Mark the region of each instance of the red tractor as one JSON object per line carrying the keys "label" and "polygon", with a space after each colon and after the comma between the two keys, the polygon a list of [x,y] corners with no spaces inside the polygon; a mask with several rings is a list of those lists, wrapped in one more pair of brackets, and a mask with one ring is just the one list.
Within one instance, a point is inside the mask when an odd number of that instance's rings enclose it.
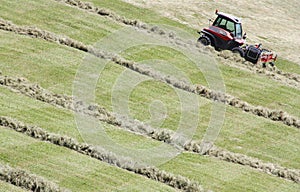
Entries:
{"label": "red tractor", "polygon": [[266,63],[270,63],[273,66],[276,60],[277,56],[276,54],[268,50],[261,48],[261,44],[257,45],[244,45],[246,40],[246,33],[243,34],[242,25],[241,20],[234,16],[227,14],[216,11],[216,15],[218,15],[214,22],[208,28],[204,28],[201,32],[197,32],[202,36],[197,40],[205,46],[209,45],[213,46],[217,50],[230,50],[236,53],[240,54],[240,56],[245,58],[248,61],[255,63],[262,62],[264,67]]}

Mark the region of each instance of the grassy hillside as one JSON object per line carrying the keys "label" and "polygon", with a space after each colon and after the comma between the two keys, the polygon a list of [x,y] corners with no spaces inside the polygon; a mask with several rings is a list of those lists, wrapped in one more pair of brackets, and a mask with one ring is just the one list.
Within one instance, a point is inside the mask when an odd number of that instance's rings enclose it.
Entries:
{"label": "grassy hillside", "polygon": [[[64,188],[74,191],[169,191],[176,190],[149,176],[144,177],[97,160],[69,149],[35,139],[1,126],[0,163],[24,169],[53,182]],[[0,69],[3,76],[16,77],[23,77],[53,93],[71,95],[74,78],[85,57],[89,54],[74,48],[11,32],[0,30]],[[300,133],[298,128],[255,115],[234,107],[226,105],[225,121],[215,145],[233,152],[242,154],[291,169],[300,174]],[[59,36],[66,36],[91,46],[104,37],[125,26],[112,19],[53,0],[45,2],[40,0],[30,1],[13,1],[3,0],[0,9],[0,18],[10,21],[20,26],[32,26],[55,33]],[[296,191],[300,189],[299,183],[277,177],[249,167],[207,156],[185,152],[158,167],[160,169],[200,183],[204,188],[219,191]],[[149,123],[156,128],[176,131],[183,113],[190,113],[198,119],[194,140],[201,140],[205,133],[211,117],[211,108],[214,102],[206,98],[193,94],[200,102],[198,112],[182,111],[182,102],[176,93],[190,94],[167,83],[151,78],[134,87],[128,98],[130,117]],[[225,65],[221,60],[217,60],[228,93],[237,97],[255,106],[261,106],[276,110],[283,110],[299,119],[300,90],[275,81],[265,76]],[[28,124],[38,126],[50,132],[69,136],[81,142],[85,141],[78,129],[74,117],[74,111],[48,103],[18,92],[14,88],[3,84],[0,88],[0,116],[8,116]],[[163,60],[183,73],[195,84],[208,85],[205,77],[190,61],[186,56],[166,47],[144,45],[129,49],[120,54],[126,59],[138,62],[153,59]],[[138,19],[147,23],[155,23],[176,26],[194,35],[194,29],[161,16],[150,10],[136,7],[118,0],[105,1],[91,1],[96,6],[109,9],[122,16],[132,19]],[[95,92],[96,103],[113,112],[113,88],[121,74],[128,69],[111,61],[101,73]],[[99,121],[106,133],[114,142],[131,149],[147,149],[160,145],[159,141],[125,130],[120,126]],[[278,63],[281,70],[300,74],[297,64],[281,59]],[[15,187],[7,183],[1,184],[0,190],[11,191]],[[153,121],[153,111],[166,118]],[[143,79],[144,75],[132,71],[135,77]],[[190,122],[183,122],[187,127]],[[16,9],[21,4],[25,5]]]}

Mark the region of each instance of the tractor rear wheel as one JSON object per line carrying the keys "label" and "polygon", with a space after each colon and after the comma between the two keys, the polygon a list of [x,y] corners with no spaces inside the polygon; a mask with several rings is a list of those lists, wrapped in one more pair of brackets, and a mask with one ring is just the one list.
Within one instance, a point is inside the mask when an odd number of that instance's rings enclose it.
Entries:
{"label": "tractor rear wheel", "polygon": [[202,36],[198,39],[198,43],[199,42],[205,46],[211,45],[211,40],[206,36]]}
{"label": "tractor rear wheel", "polygon": [[232,49],[232,52],[238,54],[242,57],[246,56],[245,55],[245,53],[243,49],[239,47],[236,47]]}

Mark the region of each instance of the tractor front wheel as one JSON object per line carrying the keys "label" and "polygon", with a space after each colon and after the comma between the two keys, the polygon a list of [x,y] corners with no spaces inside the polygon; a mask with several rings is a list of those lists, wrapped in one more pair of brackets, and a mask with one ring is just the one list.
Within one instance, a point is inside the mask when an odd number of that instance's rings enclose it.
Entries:
{"label": "tractor front wheel", "polygon": [[202,36],[198,39],[198,43],[199,42],[205,46],[211,45],[211,40],[206,36]]}

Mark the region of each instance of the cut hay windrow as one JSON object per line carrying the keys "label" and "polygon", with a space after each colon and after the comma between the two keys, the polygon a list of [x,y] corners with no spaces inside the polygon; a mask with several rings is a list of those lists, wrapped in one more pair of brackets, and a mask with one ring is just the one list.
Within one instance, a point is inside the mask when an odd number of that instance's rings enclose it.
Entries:
{"label": "cut hay windrow", "polygon": [[72,39],[68,37],[61,37],[58,35],[40,29],[29,27],[21,27],[4,20],[0,19],[0,29],[17,33],[17,34],[26,35],[36,38],[44,39],[51,42],[56,42],[60,44],[75,48],[89,53],[97,57],[106,59],[110,60],[119,65],[123,66],[141,74],[148,76],[166,83],[172,85],[173,87],[181,89],[189,92],[194,93],[211,100],[220,102],[234,107],[239,108],[246,112],[269,119],[273,121],[279,121],[289,126],[300,128],[300,120],[297,118],[281,110],[272,110],[264,107],[258,106],[254,106],[231,95],[211,90],[201,85],[192,85],[185,82],[178,80],[170,75],[165,75],[155,70],[144,65],[138,64],[133,61],[129,61],[116,54],[108,53],[95,48],[91,46],[87,46],[80,42]]}
{"label": "cut hay windrow", "polygon": [[110,18],[115,21],[119,23],[145,29],[149,28],[147,27],[149,26],[139,20],[133,19],[129,19],[125,17],[121,16],[120,16],[114,12],[111,11],[107,9],[95,7],[92,3],[88,2],[84,2],[79,0],[55,0],[55,1],[67,4],[68,5],[79,8],[80,9],[86,10],[86,11],[100,15],[100,16]]}
{"label": "cut hay windrow", "polygon": [[70,96],[53,93],[43,88],[37,84],[33,84],[28,81],[24,78],[16,78],[4,76],[0,75],[0,85],[3,86],[27,96],[46,103],[64,108],[75,112],[84,114],[106,123],[116,126],[120,127],[126,130],[137,134],[141,134],[148,137],[161,141],[168,143],[171,143],[175,145],[180,145],[171,136],[175,134],[173,131],[166,129],[156,129],[137,120],[132,120],[118,114],[112,113],[108,111],[103,107],[96,104],[87,104]]}
{"label": "cut hay windrow", "polygon": [[224,149],[219,148],[216,146],[211,146],[208,150],[204,151],[201,150],[201,143],[194,141],[193,141],[186,145],[185,146],[185,150],[201,154],[203,155],[207,155],[211,157],[215,157],[221,160],[250,167],[257,170],[279,177],[290,180],[297,183],[300,183],[300,170],[298,169],[291,169],[287,168],[271,163],[267,163],[260,160],[256,158],[251,157],[241,154],[228,151]]}
{"label": "cut hay windrow", "polygon": [[260,106],[256,106],[246,103],[248,102],[243,101],[240,99],[231,95],[222,93],[212,90],[209,89],[201,85],[197,85],[196,88],[195,93],[196,93],[203,97],[216,101],[241,109],[246,112],[274,121],[279,121],[285,124],[286,125],[295,127],[299,129],[300,127],[300,120],[297,118],[281,110],[275,110],[269,109],[265,107]]}
{"label": "cut hay windrow", "polygon": [[[189,141],[183,138],[177,136],[173,137],[175,134],[173,131],[165,129],[156,129],[137,120],[132,120],[117,114],[112,114],[97,105],[93,105],[85,106],[80,100],[74,103],[78,106],[73,106],[71,97],[52,93],[35,84],[30,84],[25,78],[14,78],[4,77],[0,75],[0,85],[4,86],[41,101],[75,111],[79,111],[76,108],[79,108],[82,113],[96,118],[101,121],[117,126],[136,134],[140,134],[155,140],[171,144],[189,151],[201,154],[201,155],[206,154],[217,157],[220,159],[234,163],[243,164],[244,159],[251,161],[253,158],[242,155],[231,153],[233,152],[228,152],[225,154],[231,154],[231,159],[225,158],[221,158],[223,153],[213,153],[218,148],[210,146],[205,149],[202,148],[200,142],[194,141]],[[9,118],[3,117],[0,121],[0,125],[8,127],[11,127],[20,129],[20,123],[15,124],[10,122],[16,122]],[[28,133],[26,127],[20,131],[37,138],[43,138],[39,133],[41,129],[32,127]],[[255,163],[247,163],[249,164],[244,164],[256,169],[262,170],[266,172],[267,169],[262,169],[262,167],[257,167]],[[270,163],[261,163],[258,165],[270,165]],[[64,142],[64,138],[62,141],[57,140],[56,144]],[[276,171],[272,171],[277,176],[279,176]],[[289,169],[283,168],[279,170],[287,170]],[[273,165],[277,168],[281,166]],[[288,173],[288,175],[293,175],[293,173]],[[260,160],[253,159],[255,160],[255,162]],[[294,179],[293,179],[295,181],[299,181]]]}
{"label": "cut hay windrow", "polygon": [[[213,49],[208,48],[204,48],[197,43],[194,43],[193,46],[199,49],[200,52],[208,51],[216,57],[219,57],[225,65],[253,72],[259,74],[263,74],[267,76],[272,79],[282,83],[285,85],[290,86],[294,88],[300,89],[300,76],[299,74],[284,72],[275,67],[271,67],[263,68],[262,65],[253,64],[244,60],[243,58],[236,56],[230,51],[217,52]],[[179,39],[172,31],[168,33],[161,29],[157,26],[151,26],[136,19],[129,19],[123,16],[121,16],[112,11],[108,9],[96,7],[92,3],[79,0],[54,0],[56,1],[64,3],[68,5],[82,9],[89,12],[94,13],[100,16],[110,18],[115,21],[126,25],[135,27],[140,29],[145,30],[151,33],[159,34],[165,38],[180,40],[181,44],[190,45],[192,44]]]}
{"label": "cut hay windrow", "polygon": [[[26,125],[23,123],[8,117],[0,117],[0,126],[2,126],[10,128],[27,135],[44,141],[48,141],[54,144],[66,147],[79,152],[90,156],[100,160],[117,166],[130,171],[133,171],[139,174],[146,175],[151,179],[159,177],[163,177],[155,180],[162,181],[169,177],[169,179],[173,176],[165,172],[155,172],[155,168],[146,168],[139,165],[137,163],[125,158],[125,160],[117,157],[113,154],[102,149],[96,148],[87,144],[80,144],[72,138],[56,134],[50,133],[38,127]],[[290,169],[271,163],[265,163],[258,159],[246,156],[241,154],[235,153],[221,149],[215,146],[211,146],[204,151],[201,147],[201,143],[196,141],[190,141],[185,144],[184,147],[185,150],[203,155],[208,155],[212,157],[215,157],[221,160],[250,167],[254,169],[262,171],[269,174],[296,182],[300,184],[300,170]],[[134,169],[133,166],[137,166],[139,168]],[[190,183],[187,180],[186,183]],[[174,187],[179,189],[179,187]],[[184,180],[186,179],[180,178]]]}
{"label": "cut hay windrow", "polygon": [[9,166],[0,164],[0,180],[4,181],[11,184],[31,191],[38,192],[69,192],[70,190],[60,188],[58,185],[43,178],[42,177],[31,174],[26,171],[20,169],[16,169]]}
{"label": "cut hay windrow", "polygon": [[78,41],[69,38],[65,36],[60,36],[53,33],[49,32],[33,27],[21,27],[16,25],[11,22],[4,20],[0,18],[0,29],[3,30],[13,32],[17,34],[29,36],[33,38],[37,38],[45,40],[51,42],[55,42],[64,45],[81,50],[86,52],[88,51],[88,47],[82,43]]}
{"label": "cut hay windrow", "polygon": [[119,156],[113,153],[97,147],[84,143],[80,143],[74,139],[69,137],[56,134],[48,132],[39,127],[27,125],[14,119],[7,117],[0,116],[0,126],[12,129],[18,132],[42,141],[46,141],[59,146],[65,147],[96,159],[126,170],[146,177],[151,179],[165,184],[177,189],[184,191],[195,192],[199,191],[200,192],[204,191],[201,185],[182,176],[169,173],[152,166],[147,166],[137,162],[132,161],[131,159]]}
{"label": "cut hay windrow", "polygon": [[0,85],[8,88],[18,92],[29,97],[33,98],[46,103],[58,106],[77,112],[87,114],[96,118],[102,121],[109,123],[115,122],[114,117],[110,113],[106,111],[106,109],[97,105],[87,105],[80,101],[77,101],[70,96],[53,93],[41,87],[37,84],[33,84],[29,82],[24,78],[14,78],[0,75]]}

